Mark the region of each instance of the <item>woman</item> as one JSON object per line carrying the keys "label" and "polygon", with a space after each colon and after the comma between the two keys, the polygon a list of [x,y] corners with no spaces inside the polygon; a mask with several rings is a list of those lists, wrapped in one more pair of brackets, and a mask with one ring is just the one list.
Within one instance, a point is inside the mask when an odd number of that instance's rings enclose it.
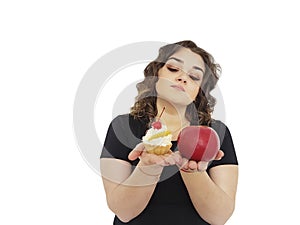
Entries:
{"label": "woman", "polygon": [[[101,169],[108,206],[115,214],[114,224],[147,225],[153,224],[157,225],[164,224],[177,225],[224,224],[230,217],[234,210],[238,176],[238,164],[231,136],[227,127],[221,122],[210,118],[216,101],[210,94],[218,81],[220,69],[211,55],[191,41],[184,41],[167,45],[160,48],[158,57],[146,67],[144,71],[145,79],[137,85],[138,93],[136,101],[129,114],[116,117],[112,122],[109,127],[101,156]],[[216,130],[221,140],[221,149],[214,160],[209,164],[202,162],[197,162],[183,158],[177,150],[177,137],[182,129],[191,125],[204,125],[209,126]],[[165,109],[160,119],[172,133],[172,152],[161,156],[145,152],[141,140],[152,121],[159,117],[157,116]]]}

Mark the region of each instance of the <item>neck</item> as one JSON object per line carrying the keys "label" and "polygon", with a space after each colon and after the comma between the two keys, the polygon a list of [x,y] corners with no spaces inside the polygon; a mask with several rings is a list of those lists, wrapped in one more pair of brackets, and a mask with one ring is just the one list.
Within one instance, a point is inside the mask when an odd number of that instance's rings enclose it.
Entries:
{"label": "neck", "polygon": [[160,119],[168,128],[172,133],[176,140],[178,134],[181,129],[189,125],[189,121],[187,120],[185,116],[186,110],[186,106],[172,104],[165,100],[158,98],[157,97],[156,107],[157,105],[158,115],[156,116],[159,116],[165,106],[165,109]]}
{"label": "neck", "polygon": [[186,120],[185,115],[186,110],[186,106],[178,105],[176,105],[172,104],[165,100],[158,98],[157,97],[157,102],[156,104],[158,113],[157,117],[161,113],[164,107],[165,107],[165,110],[162,116],[162,118],[166,118],[165,119],[169,117],[172,118],[176,117],[178,119],[182,120]]}

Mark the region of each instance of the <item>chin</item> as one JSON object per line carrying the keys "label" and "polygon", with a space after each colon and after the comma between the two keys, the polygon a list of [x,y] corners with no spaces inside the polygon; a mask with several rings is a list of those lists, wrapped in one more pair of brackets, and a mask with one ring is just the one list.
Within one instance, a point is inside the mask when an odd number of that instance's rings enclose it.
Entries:
{"label": "chin", "polygon": [[185,99],[173,97],[171,98],[163,98],[171,104],[175,106],[187,107],[188,105],[192,103],[192,101],[185,98]]}

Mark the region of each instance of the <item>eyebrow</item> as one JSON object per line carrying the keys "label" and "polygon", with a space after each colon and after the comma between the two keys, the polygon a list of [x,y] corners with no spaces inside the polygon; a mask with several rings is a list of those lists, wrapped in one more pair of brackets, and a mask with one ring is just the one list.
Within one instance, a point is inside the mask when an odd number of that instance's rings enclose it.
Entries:
{"label": "eyebrow", "polygon": [[[172,59],[178,62],[183,63],[184,63],[184,61],[175,57],[170,57],[170,59],[169,57],[167,61]],[[193,66],[193,68],[199,70],[203,72],[204,75],[204,70],[200,67],[196,66]]]}

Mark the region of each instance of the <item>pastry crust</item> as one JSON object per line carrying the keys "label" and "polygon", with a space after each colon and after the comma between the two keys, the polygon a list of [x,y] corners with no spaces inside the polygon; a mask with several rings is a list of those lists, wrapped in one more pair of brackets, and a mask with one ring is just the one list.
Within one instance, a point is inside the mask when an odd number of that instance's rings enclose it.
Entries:
{"label": "pastry crust", "polygon": [[168,154],[172,152],[170,149],[172,145],[162,146],[158,146],[146,144],[144,144],[145,147],[147,152],[152,154],[161,155]]}

